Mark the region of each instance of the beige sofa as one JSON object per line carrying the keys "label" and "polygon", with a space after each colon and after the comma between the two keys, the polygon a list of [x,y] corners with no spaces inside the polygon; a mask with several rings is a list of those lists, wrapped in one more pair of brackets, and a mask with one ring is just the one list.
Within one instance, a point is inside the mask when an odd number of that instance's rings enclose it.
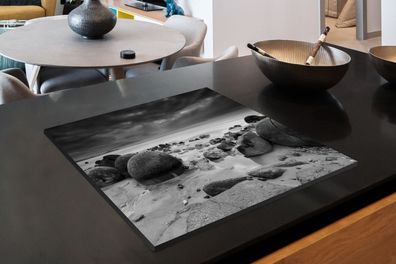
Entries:
{"label": "beige sofa", "polygon": [[336,26],[340,28],[351,27],[356,26],[356,0],[348,0],[342,10],[342,11],[339,16],[337,21]]}
{"label": "beige sofa", "polygon": [[14,19],[23,20],[27,20],[40,17],[49,16],[53,16],[55,12],[56,0],[41,0],[41,6],[30,5],[20,6],[0,6],[0,20],[7,20]]}
{"label": "beige sofa", "polygon": [[325,12],[326,16],[333,17],[337,18],[340,14],[347,1],[348,0],[325,0]]}

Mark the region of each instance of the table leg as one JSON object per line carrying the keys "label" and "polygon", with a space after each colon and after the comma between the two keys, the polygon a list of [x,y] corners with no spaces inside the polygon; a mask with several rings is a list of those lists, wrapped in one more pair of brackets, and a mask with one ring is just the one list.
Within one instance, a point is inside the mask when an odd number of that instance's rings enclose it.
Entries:
{"label": "table leg", "polygon": [[37,94],[38,93],[37,80],[38,75],[41,68],[40,66],[28,64],[25,64],[26,71],[26,75],[29,85],[30,89],[35,93]]}
{"label": "table leg", "polygon": [[122,67],[112,67],[114,68],[110,68],[110,80],[117,80],[125,78],[124,68]]}

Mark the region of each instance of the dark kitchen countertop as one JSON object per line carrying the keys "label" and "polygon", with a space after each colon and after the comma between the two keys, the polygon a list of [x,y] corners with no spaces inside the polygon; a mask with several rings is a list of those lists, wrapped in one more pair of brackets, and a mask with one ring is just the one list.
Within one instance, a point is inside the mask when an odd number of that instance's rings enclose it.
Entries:
{"label": "dark kitchen countertop", "polygon": [[[288,95],[278,90],[260,73],[251,56],[221,62],[205,64],[104,84],[65,91],[0,106],[0,119],[2,123],[0,131],[0,253],[3,263],[198,263],[210,260],[222,261],[230,255],[242,261],[274,249],[273,241],[292,237],[296,230],[312,230],[312,223],[323,223],[363,204],[371,198],[394,191],[396,176],[396,87],[392,89],[375,71],[370,62],[367,54],[345,49],[352,56],[352,62],[344,79],[327,93],[314,96]],[[339,151],[357,160],[357,166],[343,173],[320,180],[236,217],[210,226],[156,252],[152,251],[118,214],[94,189],[43,133],[43,129],[124,108],[203,87],[208,87],[253,109],[269,115],[278,121]]]}

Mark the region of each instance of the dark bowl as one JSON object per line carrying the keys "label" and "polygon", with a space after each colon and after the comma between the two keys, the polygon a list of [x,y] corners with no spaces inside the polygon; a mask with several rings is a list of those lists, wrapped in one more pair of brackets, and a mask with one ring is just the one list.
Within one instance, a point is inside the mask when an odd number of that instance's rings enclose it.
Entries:
{"label": "dark bowl", "polygon": [[311,66],[305,65],[305,62],[315,44],[301,41],[281,40],[269,40],[255,43],[255,45],[275,57],[276,59],[264,56],[254,51],[252,53],[256,60],[258,66],[265,76],[273,82],[276,86],[290,89],[297,92],[304,91],[322,91],[331,88],[341,80],[348,69],[351,58],[347,53],[333,47],[325,46],[321,47]]}
{"label": "dark bowl", "polygon": [[396,46],[377,46],[369,50],[370,57],[373,64],[378,73],[389,82],[396,85]]}

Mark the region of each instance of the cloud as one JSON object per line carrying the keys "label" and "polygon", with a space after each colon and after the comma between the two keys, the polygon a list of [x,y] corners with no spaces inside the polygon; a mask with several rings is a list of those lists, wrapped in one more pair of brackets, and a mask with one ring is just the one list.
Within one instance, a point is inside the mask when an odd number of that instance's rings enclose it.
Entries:
{"label": "cloud", "polygon": [[144,140],[161,136],[205,121],[209,119],[223,115],[242,108],[239,104],[206,88],[141,105],[91,118],[54,128],[48,131],[52,138],[75,160],[80,160],[114,150],[118,148],[138,143]]}

